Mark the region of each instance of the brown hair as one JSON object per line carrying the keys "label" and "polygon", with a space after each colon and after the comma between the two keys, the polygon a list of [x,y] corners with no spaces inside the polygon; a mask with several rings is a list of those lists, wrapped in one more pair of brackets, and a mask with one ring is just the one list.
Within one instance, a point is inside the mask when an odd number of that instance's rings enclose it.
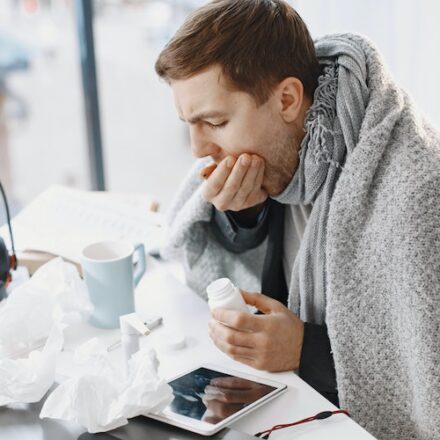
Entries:
{"label": "brown hair", "polygon": [[296,11],[283,0],[215,0],[192,13],[161,52],[155,64],[156,73],[166,81],[185,79],[217,63],[222,66],[223,72],[235,88],[250,93],[260,105],[268,99],[275,84],[290,76],[298,78],[302,83],[306,94],[311,98],[317,85],[317,80],[321,70],[316,56],[313,42],[305,24]]}

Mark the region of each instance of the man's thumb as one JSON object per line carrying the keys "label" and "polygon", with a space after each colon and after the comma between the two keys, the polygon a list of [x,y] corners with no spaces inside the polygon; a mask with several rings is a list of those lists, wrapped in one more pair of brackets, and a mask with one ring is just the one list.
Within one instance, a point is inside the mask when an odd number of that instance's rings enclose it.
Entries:
{"label": "man's thumb", "polygon": [[272,312],[277,303],[277,301],[262,294],[258,293],[254,293],[248,292],[241,290],[242,295],[244,299],[247,304],[256,307],[260,311],[265,314]]}

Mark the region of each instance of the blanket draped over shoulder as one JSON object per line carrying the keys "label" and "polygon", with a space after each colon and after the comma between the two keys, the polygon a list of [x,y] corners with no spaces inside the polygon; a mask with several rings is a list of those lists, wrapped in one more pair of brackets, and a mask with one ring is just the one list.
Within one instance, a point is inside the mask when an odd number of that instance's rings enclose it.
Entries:
{"label": "blanket draped over shoulder", "polygon": [[[275,199],[285,204],[313,203],[313,208],[292,270],[293,276],[289,288],[289,308],[304,321],[327,324],[335,365],[341,407],[348,409],[353,418],[379,439],[440,439],[440,135],[415,108],[409,97],[392,79],[374,45],[362,36],[350,34],[328,36],[316,41],[316,50],[323,72],[305,123],[306,135],[300,148],[300,165],[288,187]],[[267,245],[266,241],[254,249],[238,254],[231,253],[219,245],[211,231],[212,205],[203,200],[198,172],[210,160],[202,159],[195,164],[178,193],[169,214],[169,239],[162,252],[165,257],[180,259],[184,264],[188,284],[204,298],[207,284],[218,277],[229,276],[241,289],[258,292],[261,287],[261,273]]]}

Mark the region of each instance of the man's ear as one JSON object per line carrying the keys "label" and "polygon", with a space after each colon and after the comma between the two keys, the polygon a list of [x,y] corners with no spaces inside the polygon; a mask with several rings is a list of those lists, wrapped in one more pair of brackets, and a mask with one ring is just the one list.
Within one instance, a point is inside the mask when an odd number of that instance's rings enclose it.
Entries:
{"label": "man's ear", "polygon": [[288,77],[278,84],[276,94],[278,101],[281,116],[287,124],[296,120],[300,114],[303,102],[304,91],[302,82],[298,79],[294,77]]}

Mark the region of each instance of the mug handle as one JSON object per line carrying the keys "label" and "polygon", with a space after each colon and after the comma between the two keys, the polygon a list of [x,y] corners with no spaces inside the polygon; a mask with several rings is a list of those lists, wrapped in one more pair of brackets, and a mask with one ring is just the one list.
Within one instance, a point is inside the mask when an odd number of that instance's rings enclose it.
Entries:
{"label": "mug handle", "polygon": [[139,259],[137,264],[136,271],[134,274],[134,283],[136,287],[144,274],[146,270],[146,265],[145,252],[144,245],[141,243],[136,245],[135,244],[135,248],[134,253],[138,253],[139,255]]}

